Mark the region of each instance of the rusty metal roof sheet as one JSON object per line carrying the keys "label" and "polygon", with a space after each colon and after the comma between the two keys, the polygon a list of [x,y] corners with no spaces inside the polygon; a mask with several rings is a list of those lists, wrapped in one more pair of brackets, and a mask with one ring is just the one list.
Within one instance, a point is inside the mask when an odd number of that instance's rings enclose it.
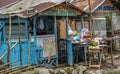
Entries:
{"label": "rusty metal roof sheet", "polygon": [[15,4],[16,3],[20,1],[21,0],[0,0],[0,9],[7,7],[8,7]]}
{"label": "rusty metal roof sheet", "polygon": [[[18,14],[23,14],[21,15],[28,17],[26,16],[31,16],[35,14],[43,11],[54,6],[56,3],[50,2],[43,2],[45,3],[41,3],[38,5],[34,6],[27,10],[21,12]],[[31,11],[34,10],[34,13],[29,13],[27,12]]]}
{"label": "rusty metal roof sheet", "polygon": [[26,0],[21,0],[21,1],[17,3],[12,6],[10,6],[7,8],[2,9],[0,12],[2,14],[14,13],[18,13],[28,9],[33,6],[35,6],[41,3],[41,2],[45,2],[44,1],[38,0],[28,0],[30,1]]}
{"label": "rusty metal roof sheet", "polygon": [[[89,13],[90,12],[89,7],[89,5],[88,0],[80,0],[78,1],[73,1],[72,4],[81,9],[84,10],[84,11]],[[104,3],[105,0],[90,0],[91,12],[92,12],[103,3]]]}
{"label": "rusty metal roof sheet", "polygon": [[[29,9],[19,13],[20,14],[21,14],[26,17],[31,16],[37,13],[39,13],[39,14],[43,11],[47,9],[51,8],[57,5],[62,4],[62,3],[56,4],[58,3],[50,2],[43,2],[45,3],[40,3],[39,5],[31,7],[31,11],[33,8],[34,12],[35,13],[31,14],[28,13]],[[83,11],[69,3],[66,4],[68,5],[72,8],[81,12],[81,15],[83,12],[85,11]],[[64,3],[66,2],[62,2]]]}
{"label": "rusty metal roof sheet", "polygon": [[[18,16],[24,17],[28,16],[27,17],[32,15],[38,12],[39,10],[39,12],[48,8],[50,8],[50,7],[55,5],[57,3],[51,2],[47,2],[39,0],[28,0],[30,1],[25,0],[21,0],[21,1],[12,6],[8,7],[9,8],[5,8],[1,10],[0,9],[0,14],[10,14],[11,13]],[[31,11],[34,10],[36,11],[32,14],[28,14],[28,11]]]}
{"label": "rusty metal roof sheet", "polygon": [[[0,13],[4,14],[13,13],[15,15],[20,16],[26,18],[26,17],[30,17],[45,10],[60,4],[65,3],[67,2],[58,3],[50,2],[41,2],[43,3],[39,2],[33,5],[31,1],[30,3],[24,3],[25,1],[26,0],[22,1],[12,6],[11,7],[0,11]],[[82,15],[82,13],[83,11],[79,9],[79,8],[75,6],[70,3],[67,3],[69,6],[76,10],[80,11]],[[26,4],[26,6],[24,5]]]}

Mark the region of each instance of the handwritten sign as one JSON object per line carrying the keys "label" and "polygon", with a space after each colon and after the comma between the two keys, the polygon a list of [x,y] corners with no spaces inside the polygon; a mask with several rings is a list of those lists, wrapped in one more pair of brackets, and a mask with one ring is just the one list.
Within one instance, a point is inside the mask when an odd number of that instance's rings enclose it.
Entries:
{"label": "handwritten sign", "polygon": [[40,46],[42,46],[43,50],[43,57],[48,57],[50,55],[51,56],[56,55],[56,51],[55,42],[55,36],[53,35],[43,35],[41,38],[41,36],[37,38],[37,44],[38,48]]}

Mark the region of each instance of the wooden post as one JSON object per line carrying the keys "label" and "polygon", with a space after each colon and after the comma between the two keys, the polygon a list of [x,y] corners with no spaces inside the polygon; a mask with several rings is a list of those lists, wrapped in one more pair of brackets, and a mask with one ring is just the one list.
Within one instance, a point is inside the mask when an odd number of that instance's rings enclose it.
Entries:
{"label": "wooden post", "polygon": [[21,31],[20,22],[20,17],[18,15],[18,31],[19,29],[18,34],[18,38],[20,51],[20,66],[22,66],[22,50],[20,40],[20,32],[21,34],[20,29]]}
{"label": "wooden post", "polygon": [[31,38],[31,34],[29,34],[29,38],[28,49],[28,67],[32,66],[30,64],[30,48]]}
{"label": "wooden post", "polygon": [[94,27],[93,22],[91,11],[91,5],[90,0],[88,0],[89,10],[89,14],[90,16],[89,21],[89,25],[90,29],[89,27],[90,31],[92,30],[92,37],[94,33],[94,30],[91,28]]}
{"label": "wooden post", "polygon": [[[54,28],[55,40],[56,52],[58,54],[58,48],[57,44],[58,46],[57,39],[57,20],[55,15],[54,17],[54,22],[55,20],[54,24]],[[58,59],[57,59],[56,63],[58,66]],[[57,54],[57,58],[58,58],[58,56]]]}
{"label": "wooden post", "polygon": [[35,14],[33,22],[34,26],[33,26],[34,38],[34,42],[35,48],[37,44],[36,35],[36,24],[37,16]]}
{"label": "wooden post", "polygon": [[112,68],[114,66],[113,61],[113,53],[112,55],[113,52],[112,47],[113,41],[112,43],[113,39],[111,39],[111,43],[110,46],[111,44],[110,52],[111,56]]}
{"label": "wooden post", "polygon": [[[8,52],[7,61],[9,64],[10,60],[10,49],[11,37],[11,14],[9,14],[9,36],[7,44],[8,46]],[[9,65],[8,66],[9,68]]]}
{"label": "wooden post", "polygon": [[90,0],[88,0],[89,10],[90,18],[92,16],[91,13],[91,7]]}
{"label": "wooden post", "polygon": [[110,13],[111,18],[111,22],[110,23],[111,28],[112,32],[111,30],[112,36],[112,37],[115,36],[114,33],[114,26],[111,24],[113,23],[112,20],[112,13]]}

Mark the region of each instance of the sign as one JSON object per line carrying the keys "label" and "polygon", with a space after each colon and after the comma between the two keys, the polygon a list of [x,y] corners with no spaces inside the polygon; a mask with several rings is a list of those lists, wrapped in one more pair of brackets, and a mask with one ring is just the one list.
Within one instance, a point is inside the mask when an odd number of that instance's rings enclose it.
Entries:
{"label": "sign", "polygon": [[55,42],[55,36],[53,35],[45,35],[37,37],[37,44],[38,48],[40,46],[42,46],[43,50],[43,57],[48,57],[49,54],[51,56],[56,55],[56,51]]}
{"label": "sign", "polygon": [[53,15],[66,16],[66,15],[71,16],[76,16],[78,13],[76,11],[72,10],[68,10],[60,9],[61,10],[57,9],[50,9],[43,11],[43,14],[46,15]]}
{"label": "sign", "polygon": [[43,38],[43,49],[44,47],[43,52],[43,57],[47,57],[50,53],[51,57],[52,55],[56,55],[55,52],[56,52],[55,47],[55,38],[54,37],[51,37],[47,38]]}

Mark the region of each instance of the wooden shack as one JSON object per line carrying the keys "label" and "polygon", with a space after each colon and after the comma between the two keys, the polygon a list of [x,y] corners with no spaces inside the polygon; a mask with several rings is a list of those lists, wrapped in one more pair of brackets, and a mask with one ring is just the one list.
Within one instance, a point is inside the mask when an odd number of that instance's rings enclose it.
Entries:
{"label": "wooden shack", "polygon": [[[68,25],[69,21],[71,22],[70,25],[74,31],[77,27],[73,25],[75,25],[75,21],[79,23],[78,26],[80,25],[80,21],[83,11],[82,11],[76,7],[70,4],[65,2],[58,4],[51,2],[44,2],[32,7],[32,8],[24,10],[23,11],[21,7],[19,10],[21,9],[21,11],[17,12],[18,11],[12,12],[7,12],[7,9],[4,9],[3,14],[3,15],[8,17],[4,18],[0,18],[0,38],[1,42],[0,49],[1,47],[0,53],[1,59],[3,63],[9,65],[9,67],[16,67],[23,66],[21,67],[31,66],[35,65],[44,66],[49,64],[49,68],[51,65],[56,66],[58,65],[58,59],[59,50],[58,41],[59,39],[63,39],[66,41],[67,41],[68,35]],[[69,46],[68,44],[68,47],[66,42],[65,45],[65,47],[67,47],[64,51],[66,51],[65,56],[66,57],[68,56],[68,59],[66,58],[65,59],[68,64],[71,65],[72,60],[71,56],[69,56],[68,52],[73,52],[68,48]],[[16,7],[17,7],[16,5],[11,8]],[[60,58],[60,60],[63,60],[63,58]],[[59,54],[62,56],[62,53]],[[66,50],[69,49],[69,51]],[[78,30],[80,29],[79,27]]]}

